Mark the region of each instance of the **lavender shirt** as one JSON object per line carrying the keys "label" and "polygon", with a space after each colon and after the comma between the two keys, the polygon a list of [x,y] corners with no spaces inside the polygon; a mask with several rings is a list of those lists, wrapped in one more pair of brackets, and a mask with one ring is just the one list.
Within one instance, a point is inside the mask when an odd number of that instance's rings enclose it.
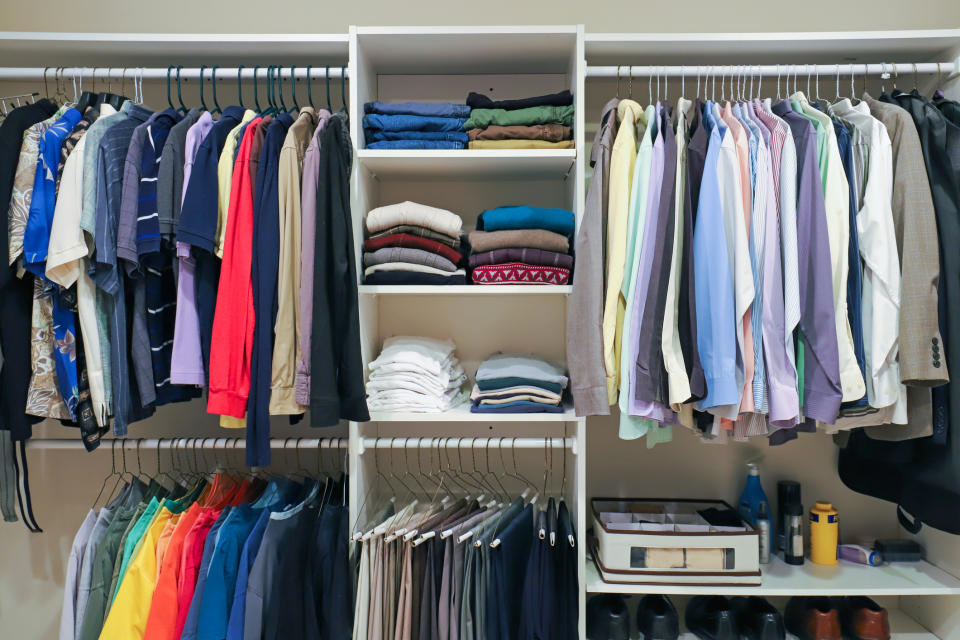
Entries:
{"label": "lavender shirt", "polygon": [[[629,319],[631,334],[635,337],[629,344],[629,363],[635,363],[638,356],[639,340],[635,338],[639,335],[646,301],[648,295],[656,238],[656,230],[659,217],[659,205],[664,172],[665,153],[663,136],[671,134],[662,130],[662,106],[658,103],[656,113],[658,128],[653,147],[650,170],[650,185],[648,190],[647,211],[638,269],[635,281],[635,301],[634,312]],[[632,392],[629,399],[629,414],[652,419],[665,424],[678,424],[677,414],[663,404],[638,400]],[[632,365],[629,369],[632,375],[635,369]]]}
{"label": "lavender shirt", "polygon": [[320,137],[331,116],[330,112],[320,108],[317,113],[317,127],[305,153],[303,164],[301,199],[301,244],[300,263],[301,267],[299,297],[300,309],[300,341],[295,380],[295,400],[303,406],[310,406],[311,339],[312,332],[313,288],[315,239],[316,195],[319,179],[319,167]]}
{"label": "lavender shirt", "polygon": [[804,361],[804,416],[831,424],[836,420],[842,397],[840,381],[838,348],[833,305],[832,273],[829,261],[823,258],[830,255],[823,190],[817,159],[816,134],[812,124],[805,116],[795,113],[787,101],[782,101],[773,107],[773,112],[784,120],[790,128],[796,144],[798,164],[797,225],[801,315],[800,326],[808,351]]}
{"label": "lavender shirt", "polygon": [[[192,256],[189,244],[177,242],[178,274],[177,304],[171,362],[171,383],[176,384],[189,384],[201,386],[205,383],[199,327],[199,319],[195,293],[195,273],[196,263]],[[187,131],[184,148],[183,191],[181,195],[181,204],[186,192],[197,150],[214,124],[210,112],[204,112],[193,126]]]}

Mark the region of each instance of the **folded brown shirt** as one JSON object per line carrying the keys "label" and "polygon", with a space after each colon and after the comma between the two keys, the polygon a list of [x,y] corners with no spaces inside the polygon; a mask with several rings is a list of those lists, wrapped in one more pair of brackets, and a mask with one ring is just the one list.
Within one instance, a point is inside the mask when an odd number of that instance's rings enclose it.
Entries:
{"label": "folded brown shirt", "polygon": [[470,140],[490,140],[523,139],[553,141],[554,142],[572,139],[572,131],[570,127],[558,124],[543,124],[526,126],[518,125],[503,126],[499,125],[492,125],[482,129],[478,128],[467,131]]}
{"label": "folded brown shirt", "polygon": [[454,248],[458,248],[460,244],[459,238],[455,238],[428,228],[414,225],[398,225],[377,232],[368,236],[369,239],[375,239],[403,233],[426,238],[442,243]]}
{"label": "folded brown shirt", "polygon": [[518,262],[526,264],[557,267],[572,269],[573,263],[573,257],[568,254],[533,248],[504,248],[481,252],[474,252],[469,259],[470,268],[479,266]]}
{"label": "folded brown shirt", "polygon": [[469,233],[469,241],[473,252],[481,252],[504,248],[533,248],[564,253],[569,253],[569,242],[567,238],[560,234],[542,229],[520,229],[522,230],[482,231],[473,231]]}

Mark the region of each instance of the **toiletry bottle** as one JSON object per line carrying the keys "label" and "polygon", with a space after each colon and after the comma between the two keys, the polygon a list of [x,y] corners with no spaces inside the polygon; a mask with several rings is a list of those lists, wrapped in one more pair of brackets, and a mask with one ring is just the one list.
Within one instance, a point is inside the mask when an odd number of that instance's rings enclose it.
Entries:
{"label": "toiletry bottle", "polygon": [[757,527],[760,533],[759,538],[759,562],[762,564],[768,564],[770,560],[771,529],[769,517],[767,513],[767,504],[764,502],[760,502],[757,517]]}
{"label": "toiletry bottle", "polygon": [[787,564],[794,565],[800,565],[804,564],[804,539],[803,522],[804,516],[802,504],[792,502],[787,504],[785,511],[785,531],[784,560]]}
{"label": "toiletry bottle", "polygon": [[[740,497],[738,508],[741,517],[752,525],[757,527],[757,518],[759,511],[759,505],[763,502],[766,506],[766,513],[770,514],[769,503],[761,484],[759,476],[759,469],[757,463],[749,463],[746,484]],[[771,533],[768,531],[767,535],[768,539],[767,543],[768,547],[772,544]]]}
{"label": "toiletry bottle", "polygon": [[817,501],[815,506],[810,512],[811,559],[813,563],[828,565],[836,565],[838,561],[838,544],[839,524],[838,511],[828,502]]}
{"label": "toiletry bottle", "polygon": [[[786,551],[787,547],[787,513],[788,505],[792,504],[801,505],[801,487],[798,482],[789,480],[782,480],[777,483],[777,516],[774,522],[774,545],[772,552]],[[801,507],[800,512],[801,518],[803,514]]]}

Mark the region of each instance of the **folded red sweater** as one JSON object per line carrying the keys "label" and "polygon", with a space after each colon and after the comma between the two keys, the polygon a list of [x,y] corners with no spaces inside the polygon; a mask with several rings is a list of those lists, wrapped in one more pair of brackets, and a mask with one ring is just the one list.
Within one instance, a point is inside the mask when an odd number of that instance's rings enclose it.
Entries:
{"label": "folded red sweater", "polygon": [[442,243],[426,238],[405,233],[401,233],[377,238],[368,238],[363,245],[363,251],[371,252],[386,247],[401,247],[416,248],[438,254],[459,265],[462,258],[460,252]]}

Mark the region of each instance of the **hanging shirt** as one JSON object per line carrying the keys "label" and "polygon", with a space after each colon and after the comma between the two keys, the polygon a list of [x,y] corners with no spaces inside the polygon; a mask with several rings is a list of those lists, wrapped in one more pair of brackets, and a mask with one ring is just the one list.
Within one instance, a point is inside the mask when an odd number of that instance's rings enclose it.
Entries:
{"label": "hanging shirt", "polygon": [[[222,514],[221,510],[209,509],[204,509],[198,516],[196,521],[184,539],[180,568],[177,580],[177,609],[173,637],[179,639],[184,629],[192,603],[198,581],[198,577],[202,567],[206,541]],[[197,610],[199,614],[199,601]],[[213,549],[211,543],[211,555]]]}
{"label": "hanging shirt", "polygon": [[230,131],[225,140],[224,145],[219,157],[217,170],[219,191],[218,204],[218,214],[217,233],[214,248],[215,255],[222,259],[223,255],[223,247],[229,208],[233,172],[235,161],[235,155],[239,145],[242,130],[258,114],[248,108],[244,113],[241,122]]}
{"label": "hanging shirt", "polygon": [[741,386],[738,381],[737,329],[734,288],[733,258],[729,254],[733,242],[717,240],[727,237],[720,183],[719,164],[725,130],[716,122],[711,103],[707,102],[703,114],[703,125],[709,136],[700,184],[696,223],[694,231],[694,260],[696,281],[697,343],[706,382],[706,395],[697,405],[703,411],[723,407],[738,407]]}
{"label": "hanging shirt", "polygon": [[837,355],[836,323],[832,313],[834,309],[832,269],[819,258],[829,252],[829,241],[820,175],[816,152],[816,131],[808,119],[794,111],[785,100],[773,106],[773,111],[790,125],[797,152],[797,209],[799,288],[801,311],[800,327],[804,343],[813,353],[803,358],[803,413],[806,417],[831,423],[836,419],[842,397],[839,373],[839,359]]}
{"label": "hanging shirt", "polygon": [[313,135],[317,119],[312,107],[304,107],[296,121],[290,127],[280,153],[278,169],[279,217],[280,236],[277,290],[277,311],[274,329],[275,340],[272,361],[270,409],[270,415],[288,415],[304,413],[305,406],[297,403],[295,395],[296,350],[300,340],[299,332],[301,311],[299,302],[301,239],[301,190],[304,156]]}
{"label": "hanging shirt", "polygon": [[58,636],[58,640],[75,640],[75,634],[77,597],[79,589],[79,576],[85,550],[97,519],[97,515],[91,508],[75,535],[68,560],[65,575],[64,594]]}
{"label": "hanging shirt", "polygon": [[848,318],[846,300],[846,288],[849,265],[846,251],[849,241],[849,188],[844,172],[832,123],[826,115],[811,107],[802,93],[797,93],[790,97],[798,103],[804,115],[816,123],[818,130],[824,132],[825,142],[820,165],[821,175],[826,177],[823,182],[824,202],[828,227],[828,237],[830,242],[831,270],[833,279],[836,331],[838,338],[838,351],[843,399],[849,401],[856,400],[863,396],[866,390],[862,375],[857,365]]}
{"label": "hanging shirt", "polygon": [[157,581],[145,629],[144,640],[179,640],[179,636],[175,635],[178,612],[178,581],[183,555],[184,542],[188,534],[199,517],[203,509],[195,502],[180,518],[172,532],[165,552],[159,565]]}
{"label": "hanging shirt", "polygon": [[12,266],[23,253],[24,234],[30,212],[37,172],[38,159],[41,141],[47,129],[60,119],[64,110],[61,108],[48,118],[32,125],[24,132],[16,166],[16,172],[13,179],[11,198],[7,212],[8,264]]}
{"label": "hanging shirt", "polygon": [[[184,186],[184,172],[186,161],[186,138],[190,129],[199,119],[204,112],[198,107],[187,112],[170,130],[161,152],[157,175],[157,204],[161,234],[168,239],[175,234],[182,205]],[[191,162],[195,154],[191,153]]]}
{"label": "hanging shirt", "polygon": [[631,374],[631,363],[635,361],[636,353],[634,336],[632,327],[636,302],[634,281],[637,277],[646,222],[654,139],[657,129],[655,105],[649,105],[638,120],[638,127],[644,127],[635,164],[628,211],[629,215],[627,226],[624,276],[620,292],[625,301],[622,342],[627,345],[627,357],[620,360],[620,377],[623,393],[619,394],[620,422],[619,434],[622,439],[631,439],[641,437],[657,426],[652,421],[644,417],[630,415],[629,402],[632,397],[633,380]]}
{"label": "hanging shirt", "polygon": [[322,109],[317,112],[317,125],[304,157],[301,193],[301,238],[299,299],[300,313],[299,341],[297,351],[295,386],[295,399],[298,404],[306,406],[310,403],[310,378],[313,295],[314,289],[313,282],[314,268],[317,190],[319,177],[320,138],[331,115],[329,111]]}
{"label": "hanging shirt", "polygon": [[614,144],[610,164],[609,201],[607,224],[607,279],[603,321],[603,335],[605,363],[607,374],[608,402],[613,405],[617,400],[617,393],[620,386],[620,363],[621,339],[625,302],[621,297],[621,288],[624,270],[624,259],[631,181],[637,154],[637,120],[642,112],[640,105],[631,100],[621,100],[618,106],[618,117],[620,124]]}

